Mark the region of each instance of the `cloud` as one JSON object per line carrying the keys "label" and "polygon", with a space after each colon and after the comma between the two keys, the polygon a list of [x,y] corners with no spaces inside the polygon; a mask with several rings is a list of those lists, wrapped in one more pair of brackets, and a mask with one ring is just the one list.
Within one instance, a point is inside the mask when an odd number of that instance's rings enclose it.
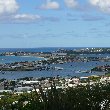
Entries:
{"label": "cloud", "polygon": [[83,15],[82,18],[84,21],[99,21],[104,20],[106,19],[102,16],[96,16],[85,14],[87,15]]}
{"label": "cloud", "polygon": [[19,23],[28,23],[32,22],[30,23],[34,22],[34,23],[38,21],[45,21],[58,22],[59,20],[59,18],[51,16],[44,16],[29,14],[15,14],[17,15],[13,15],[12,18],[13,21]]}
{"label": "cloud", "polygon": [[50,0],[47,0],[45,4],[41,5],[40,9],[59,9],[60,6],[58,2]]}
{"label": "cloud", "polygon": [[16,1],[17,0],[0,0],[0,15],[9,14],[15,13],[19,8],[19,6]]}
{"label": "cloud", "polygon": [[[54,22],[55,21],[59,21],[59,18],[55,17],[42,16],[35,14],[27,14],[25,13],[21,14],[17,13],[17,11],[19,8],[19,6],[17,2],[15,1],[17,0],[0,0],[0,23],[12,23],[16,24],[27,23],[36,23],[38,21],[42,20],[46,21],[50,21]],[[45,6],[44,4],[42,8],[52,9],[56,9],[59,8],[59,4],[57,2],[49,0],[47,0],[47,2]]]}
{"label": "cloud", "polygon": [[17,14],[13,16],[13,19],[18,20],[34,20],[42,18],[38,15],[25,14]]}
{"label": "cloud", "polygon": [[67,20],[70,21],[75,21],[79,20],[79,16],[78,18],[75,14],[67,13],[66,16],[67,16]]}
{"label": "cloud", "polygon": [[79,3],[75,0],[65,0],[65,3],[67,7],[71,8],[75,8],[78,4]]}
{"label": "cloud", "polygon": [[14,15],[9,15],[1,16],[0,19],[0,23],[4,24],[9,23],[15,24],[19,24],[23,23],[21,24],[35,23],[42,21],[44,22],[45,21],[55,22],[59,22],[61,20],[57,17],[53,16],[42,16],[35,14],[36,15],[32,14],[12,14]]}
{"label": "cloud", "polygon": [[41,19],[41,16],[39,15],[25,14],[12,14],[14,15],[9,15],[1,16],[0,19],[0,23],[30,23],[35,22]]}
{"label": "cloud", "polygon": [[38,21],[39,20],[41,20],[41,16],[40,15],[26,14],[17,14],[12,16],[11,17],[11,21],[14,23],[34,23]]}
{"label": "cloud", "polygon": [[90,4],[94,6],[104,12],[109,13],[110,13],[110,0],[89,0]]}
{"label": "cloud", "polygon": [[42,20],[45,21],[58,22],[61,20],[57,17],[49,16],[46,17],[42,17]]}

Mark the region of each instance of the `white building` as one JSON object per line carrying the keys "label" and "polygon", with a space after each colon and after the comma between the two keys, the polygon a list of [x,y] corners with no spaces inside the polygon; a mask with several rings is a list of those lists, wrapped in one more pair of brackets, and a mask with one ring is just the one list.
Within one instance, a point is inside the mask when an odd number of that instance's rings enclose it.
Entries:
{"label": "white building", "polygon": [[14,88],[14,91],[21,92],[25,92],[34,90],[33,89],[33,87],[25,86],[26,87],[22,87]]}

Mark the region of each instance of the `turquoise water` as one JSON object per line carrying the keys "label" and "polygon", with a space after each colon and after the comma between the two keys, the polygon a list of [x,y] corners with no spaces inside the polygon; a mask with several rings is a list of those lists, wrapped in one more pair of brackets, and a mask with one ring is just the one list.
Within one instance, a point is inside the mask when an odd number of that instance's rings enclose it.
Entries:
{"label": "turquoise water", "polygon": [[9,63],[17,62],[26,61],[30,61],[28,62],[34,61],[43,60],[43,58],[39,58],[30,56],[0,56],[0,64]]}

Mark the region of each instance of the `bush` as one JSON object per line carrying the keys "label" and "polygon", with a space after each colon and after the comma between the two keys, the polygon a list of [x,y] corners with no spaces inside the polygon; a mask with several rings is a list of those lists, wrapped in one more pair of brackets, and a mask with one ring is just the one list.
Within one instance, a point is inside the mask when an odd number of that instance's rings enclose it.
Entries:
{"label": "bush", "polygon": [[[70,88],[70,87],[66,89],[56,89],[55,85],[51,86],[51,90],[48,90],[45,92],[44,93],[41,87],[39,88],[40,92],[39,95],[36,91],[34,92],[28,93],[24,93],[24,94],[17,96],[19,95],[14,95],[6,94],[0,101],[0,110],[108,110],[110,102],[110,84],[108,83],[105,85],[99,83],[99,84],[83,86],[79,86],[75,88]],[[15,102],[18,101],[17,103],[12,103]]]}

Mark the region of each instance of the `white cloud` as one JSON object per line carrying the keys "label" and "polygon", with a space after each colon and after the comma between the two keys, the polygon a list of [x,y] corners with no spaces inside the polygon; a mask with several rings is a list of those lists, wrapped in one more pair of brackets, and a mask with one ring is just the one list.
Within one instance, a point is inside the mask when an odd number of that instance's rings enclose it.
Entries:
{"label": "white cloud", "polygon": [[90,3],[94,6],[98,8],[102,11],[105,12],[110,13],[110,0],[89,0]]}
{"label": "white cloud", "polygon": [[54,16],[42,16],[35,14],[36,15],[32,14],[13,14],[11,15],[5,15],[0,17],[0,23],[4,23],[2,24],[7,23],[12,23],[16,24],[27,23],[25,24],[32,23],[36,23],[40,21],[44,21],[42,22],[47,21],[54,22],[58,22],[60,19]]}
{"label": "white cloud", "polygon": [[17,14],[12,17],[16,20],[34,20],[42,18],[38,15],[25,14]]}
{"label": "white cloud", "polygon": [[39,15],[25,14],[12,14],[14,15],[9,15],[1,16],[0,19],[0,23],[30,23],[37,22],[37,21],[42,19],[43,18]]}
{"label": "white cloud", "polygon": [[67,7],[71,8],[75,8],[78,4],[79,3],[75,0],[65,0],[65,5],[66,3]]}
{"label": "white cloud", "polygon": [[23,13],[25,14],[17,14],[16,12],[19,8],[19,6],[17,2],[15,1],[17,0],[0,0],[0,23],[26,23],[30,22],[28,23],[33,22],[39,20],[41,17],[39,15],[27,14]]}
{"label": "white cloud", "polygon": [[17,0],[0,0],[0,15],[5,14],[10,14],[15,13],[18,9],[19,7],[16,1]]}
{"label": "white cloud", "polygon": [[60,7],[58,2],[50,0],[47,0],[45,5],[44,3],[40,8],[43,9],[59,9],[59,7]]}

